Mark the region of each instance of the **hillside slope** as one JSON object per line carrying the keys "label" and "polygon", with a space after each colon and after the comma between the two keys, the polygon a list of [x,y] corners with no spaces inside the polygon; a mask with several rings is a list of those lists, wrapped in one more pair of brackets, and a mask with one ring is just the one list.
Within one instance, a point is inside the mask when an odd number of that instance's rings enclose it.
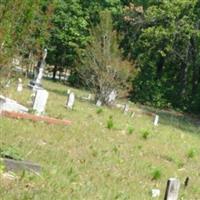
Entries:
{"label": "hillside slope", "polygon": [[[41,164],[42,168],[42,172],[40,176],[26,172],[27,173],[18,173],[18,180],[9,183],[1,177],[0,192],[2,200],[25,199],[49,200],[80,199],[94,200],[117,199],[123,200],[127,199],[140,200],[146,200],[151,199],[150,189],[157,188],[161,190],[161,195],[160,199],[163,199],[166,184],[168,177],[178,177],[182,184],[186,177],[190,177],[189,186],[185,189],[181,186],[180,196],[182,199],[189,200],[200,199],[200,155],[200,128],[191,122],[187,118],[174,116],[169,114],[161,116],[159,127],[153,127],[152,117],[147,115],[137,113],[132,119],[128,114],[124,115],[120,109],[97,108],[94,104],[76,98],[74,110],[70,111],[64,107],[66,100],[66,92],[69,87],[56,83],[45,81],[44,86],[49,92],[49,98],[46,111],[49,116],[71,120],[73,125],[68,126],[50,125],[40,122],[33,122],[26,120],[17,120],[0,117],[0,149],[18,154],[21,158]],[[26,87],[22,93],[16,93],[16,86],[12,85],[9,89],[2,91],[2,94],[9,96],[26,106],[32,92]],[[87,92],[71,88],[78,96],[86,95]],[[110,116],[112,116],[114,127],[110,129],[107,128]],[[137,105],[131,104],[132,109],[138,110]]]}

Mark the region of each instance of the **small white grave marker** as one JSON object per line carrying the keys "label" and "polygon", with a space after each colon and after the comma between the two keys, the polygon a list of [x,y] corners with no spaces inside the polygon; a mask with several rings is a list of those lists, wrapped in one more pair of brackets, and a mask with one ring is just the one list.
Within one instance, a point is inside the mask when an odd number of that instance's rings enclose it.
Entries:
{"label": "small white grave marker", "polygon": [[117,94],[116,90],[112,90],[108,97],[108,102],[111,103],[115,101]]}
{"label": "small white grave marker", "polygon": [[72,93],[70,93],[66,104],[66,107],[70,109],[73,109],[74,104],[75,100],[75,95],[72,91]]}
{"label": "small white grave marker", "polygon": [[154,197],[155,198],[160,196],[160,190],[158,189],[152,189],[151,193],[152,191],[152,197]]}
{"label": "small white grave marker", "polygon": [[159,115],[155,115],[154,122],[154,126],[158,126],[159,119]]}
{"label": "small white grave marker", "polygon": [[126,104],[125,103],[123,112],[126,113],[129,111],[129,106],[130,105]]}
{"label": "small white grave marker", "polygon": [[96,106],[100,107],[102,104],[103,103],[99,100],[97,100],[96,105]]}
{"label": "small white grave marker", "polygon": [[47,91],[42,89],[41,90],[37,90],[36,93],[33,105],[33,110],[36,110],[37,114],[39,114],[39,115],[45,112],[45,107],[47,102],[48,96],[49,95]]}
{"label": "small white grave marker", "polygon": [[23,90],[22,79],[20,77],[18,80],[17,92],[21,92]]}
{"label": "small white grave marker", "polygon": [[178,200],[178,197],[180,185],[180,181],[178,179],[174,178],[170,178],[169,180],[168,178],[167,186],[165,194],[165,196],[164,200]]}

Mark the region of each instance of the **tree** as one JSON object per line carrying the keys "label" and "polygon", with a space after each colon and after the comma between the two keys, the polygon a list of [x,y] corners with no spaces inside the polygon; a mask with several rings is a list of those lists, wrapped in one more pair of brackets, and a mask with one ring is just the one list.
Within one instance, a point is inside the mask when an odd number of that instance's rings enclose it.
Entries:
{"label": "tree", "polygon": [[48,42],[48,46],[49,54],[48,52],[47,62],[52,65],[54,65],[54,79],[56,72],[59,68],[63,69],[65,67],[70,68],[75,65],[76,57],[77,59],[77,54],[76,49],[81,48],[86,44],[88,34],[87,33],[87,17],[85,13],[83,13],[82,9],[78,0],[69,1],[61,0],[56,0],[56,2],[52,22],[53,26],[50,32],[50,38]]}
{"label": "tree", "polygon": [[[137,66],[140,72],[134,82],[133,89],[133,99],[144,103],[149,103],[161,107],[171,104],[173,107],[180,108],[184,110],[192,110],[194,105],[200,108],[200,103],[197,99],[199,98],[200,68],[199,62],[200,56],[199,14],[200,15],[198,11],[200,7],[198,1],[194,0],[179,0],[173,1],[168,0],[162,1],[159,4],[148,7],[144,12],[138,12],[136,7],[133,5],[127,8],[124,17],[125,26],[122,28],[125,34],[124,41],[125,54],[131,59],[137,60]],[[197,95],[199,97],[195,99]]]}
{"label": "tree", "polygon": [[112,91],[117,91],[118,95],[122,90],[127,90],[127,81],[131,73],[130,73],[132,66],[131,64],[127,62],[122,60],[121,54],[117,44],[117,33],[113,30],[111,13],[108,11],[101,11],[100,14],[100,23],[96,26],[91,29],[91,38],[89,43],[84,52],[79,52],[80,62],[81,62],[77,68],[78,75],[82,78],[82,82],[95,94],[96,100],[100,100],[103,104],[109,104],[108,97]]}
{"label": "tree", "polygon": [[0,6],[0,50],[1,48],[0,55],[0,59],[1,61],[0,66],[0,70],[5,69],[5,66],[11,66],[11,62],[14,56],[25,58],[29,55],[35,54],[37,56],[38,52],[40,52],[45,45],[45,41],[48,37],[49,20],[47,19],[50,17],[52,8],[52,1],[50,3],[45,0],[27,0],[23,1],[17,0],[2,0]]}

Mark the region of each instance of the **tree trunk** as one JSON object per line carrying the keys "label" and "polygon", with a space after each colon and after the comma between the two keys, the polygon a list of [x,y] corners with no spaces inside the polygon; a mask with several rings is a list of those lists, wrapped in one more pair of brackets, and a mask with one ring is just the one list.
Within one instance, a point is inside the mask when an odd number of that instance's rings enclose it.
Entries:
{"label": "tree trunk", "polygon": [[57,66],[58,65],[55,65],[53,71],[53,80],[57,79],[56,78]]}

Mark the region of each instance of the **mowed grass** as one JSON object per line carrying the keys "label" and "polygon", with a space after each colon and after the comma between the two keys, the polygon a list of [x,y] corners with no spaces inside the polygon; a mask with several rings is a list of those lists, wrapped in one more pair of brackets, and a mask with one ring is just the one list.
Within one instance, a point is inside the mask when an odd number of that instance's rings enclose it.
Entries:
{"label": "mowed grass", "polygon": [[[163,199],[168,177],[175,177],[179,178],[181,182],[180,199],[191,200],[196,200],[200,199],[200,148],[200,131],[199,127],[191,122],[186,118],[184,119],[173,116],[167,117],[161,117],[159,127],[153,127],[152,117],[136,113],[133,119],[127,114],[123,114],[121,110],[102,107],[101,111],[93,104],[76,98],[74,110],[70,111],[64,107],[67,97],[66,93],[69,87],[49,81],[44,81],[44,86],[49,92],[49,97],[46,112],[49,116],[71,120],[72,124],[68,126],[49,125],[42,122],[33,122],[26,120],[17,120],[0,117],[0,148],[5,149],[12,148],[24,159],[38,163],[43,167],[40,176],[33,173],[21,172],[17,174],[18,178],[14,181],[10,181],[0,178],[0,199],[5,200],[25,200],[29,199],[38,200],[64,200],[68,199],[103,200],[110,200],[114,199],[121,200],[145,200],[152,199],[150,192],[152,188],[157,188],[161,190],[161,194],[160,199]],[[1,93],[11,97],[24,105],[28,106],[27,101],[30,100],[31,91],[26,87],[22,93],[17,93],[15,83],[8,89],[1,91]],[[87,92],[71,88],[77,96],[87,95]],[[189,183],[188,187],[184,189],[183,184],[186,177],[190,177]],[[112,127],[108,128],[109,119],[112,118]],[[131,107],[138,110],[137,105],[131,104]]]}

